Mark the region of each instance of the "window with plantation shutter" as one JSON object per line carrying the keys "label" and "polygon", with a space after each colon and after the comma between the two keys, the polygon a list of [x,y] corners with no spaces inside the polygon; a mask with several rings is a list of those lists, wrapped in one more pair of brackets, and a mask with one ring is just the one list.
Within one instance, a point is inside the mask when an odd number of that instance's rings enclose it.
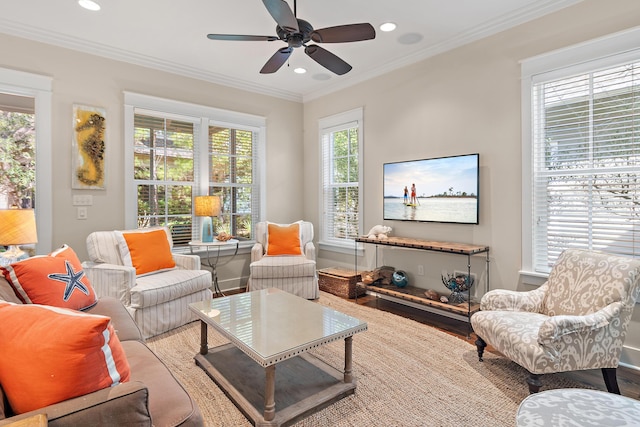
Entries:
{"label": "window with plantation shutter", "polygon": [[252,224],[259,222],[259,188],[255,181],[254,164],[256,160],[258,135],[256,131],[223,126],[209,126],[210,189],[209,194],[221,196],[223,201],[223,212],[218,218],[214,218],[214,226],[216,230],[224,231],[234,236],[251,239]]}
{"label": "window with plantation shutter", "polygon": [[362,121],[362,110],[358,109],[320,120],[320,142],[322,153],[322,209],[320,237],[320,244],[337,248],[345,248],[352,251],[355,243],[354,239],[360,234],[361,222],[361,215],[360,211],[362,191],[361,177]]}
{"label": "window with plantation shutter", "polygon": [[220,215],[213,218],[215,233],[224,231],[241,240],[253,240],[254,223],[259,222],[262,190],[260,175],[262,158],[259,154],[264,147],[265,119],[261,117],[130,93],[125,93],[125,143],[129,148],[125,154],[125,168],[127,175],[125,191],[126,228],[139,228],[167,225],[172,231],[174,249],[187,248],[188,242],[201,239],[201,218],[193,215],[192,199],[198,195],[219,195],[222,203]]}
{"label": "window with plantation shutter", "polygon": [[563,250],[569,248],[583,248],[636,257],[640,257],[640,50],[630,56],[628,51],[619,57],[609,55],[603,60],[596,59],[562,71],[558,69],[533,76],[531,80],[531,200],[531,267],[534,272],[547,273]]}
{"label": "window with plantation shutter", "polygon": [[198,125],[192,121],[149,115],[149,113],[136,113],[134,117],[134,176],[137,194],[137,228],[160,226],[168,226],[172,232],[174,245],[184,245],[192,240],[192,226],[191,205],[194,183],[194,143]]}

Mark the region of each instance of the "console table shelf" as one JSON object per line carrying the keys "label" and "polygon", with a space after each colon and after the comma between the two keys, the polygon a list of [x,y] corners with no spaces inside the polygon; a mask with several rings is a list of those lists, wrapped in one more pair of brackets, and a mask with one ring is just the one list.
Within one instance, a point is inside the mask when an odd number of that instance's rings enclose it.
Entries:
{"label": "console table shelf", "polygon": [[424,294],[425,289],[409,286],[403,288],[399,288],[394,285],[385,285],[380,284],[376,285],[367,285],[366,288],[370,293],[385,295],[393,297],[397,299],[403,300],[427,306],[466,317],[480,310],[480,304],[472,302],[470,308],[466,302],[458,304],[454,304],[444,303],[426,298]]}
{"label": "console table shelf", "polygon": [[[480,310],[480,305],[470,299],[466,302],[458,304],[443,303],[426,298],[424,293],[426,289],[410,286],[402,288],[392,285],[373,284],[366,286],[367,292],[375,296],[429,311],[469,322],[471,315]],[[486,254],[486,290],[489,290],[489,246],[461,243],[434,241],[402,237],[389,237],[385,239],[370,239],[364,235],[355,239],[359,243],[387,246],[418,250],[447,253],[455,255],[467,256],[467,275],[471,277],[471,255]],[[356,275],[358,272],[358,256],[356,247],[355,264]]]}

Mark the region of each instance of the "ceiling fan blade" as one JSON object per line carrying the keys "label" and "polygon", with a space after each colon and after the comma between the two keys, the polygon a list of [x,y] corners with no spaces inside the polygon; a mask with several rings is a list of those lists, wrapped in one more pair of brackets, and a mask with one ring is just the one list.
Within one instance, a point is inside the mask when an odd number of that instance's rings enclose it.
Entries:
{"label": "ceiling fan blade", "polygon": [[275,41],[280,39],[275,36],[244,35],[222,34],[207,34],[207,38],[213,40],[236,41]]}
{"label": "ceiling fan blade", "polygon": [[305,48],[305,53],[319,64],[338,75],[342,75],[348,73],[352,68],[350,65],[334,54],[319,46],[315,45],[310,45]]}
{"label": "ceiling fan blade", "polygon": [[261,74],[268,74],[276,72],[287,60],[291,54],[294,49],[290,47],[286,47],[278,50],[265,64],[260,71]]}
{"label": "ceiling fan blade", "polygon": [[297,32],[299,31],[298,23],[296,18],[287,2],[283,0],[262,0],[265,6],[280,28],[284,29],[288,31]]}
{"label": "ceiling fan blade", "polygon": [[360,41],[374,39],[376,35],[375,30],[371,24],[367,23],[361,23],[359,24],[353,24],[330,27],[315,30],[311,35],[311,39],[315,42],[320,43],[335,43]]}

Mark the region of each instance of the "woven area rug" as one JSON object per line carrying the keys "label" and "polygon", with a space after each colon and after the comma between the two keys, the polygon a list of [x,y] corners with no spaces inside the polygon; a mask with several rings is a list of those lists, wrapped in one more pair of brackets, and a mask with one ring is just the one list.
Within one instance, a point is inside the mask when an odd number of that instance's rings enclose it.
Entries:
{"label": "woven area rug", "polygon": [[[529,394],[525,383],[526,371],[515,364],[499,356],[486,352],[483,362],[479,362],[474,343],[461,339],[415,321],[373,308],[358,305],[322,291],[319,303],[368,322],[368,331],[354,335],[353,347],[353,371],[357,379],[356,393],[298,422],[294,426],[351,426],[355,427],[370,426],[444,426],[485,426],[490,427],[513,426],[518,405]],[[195,322],[146,341],[148,345],[168,366],[198,404],[208,426],[251,426],[249,422],[206,374],[194,364],[193,356],[198,352],[200,339],[200,322]],[[314,349],[313,354],[340,370],[344,364],[344,343],[339,341]],[[543,376],[544,389],[580,387],[584,385],[561,374]],[[209,327],[209,346],[215,346],[228,342]]]}

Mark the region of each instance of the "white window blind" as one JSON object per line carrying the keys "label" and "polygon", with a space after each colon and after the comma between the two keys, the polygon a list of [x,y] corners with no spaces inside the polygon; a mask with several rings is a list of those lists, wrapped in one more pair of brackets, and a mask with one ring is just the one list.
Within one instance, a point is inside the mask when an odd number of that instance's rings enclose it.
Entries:
{"label": "white window blind", "polygon": [[[323,209],[320,238],[320,242],[326,245],[349,247],[353,248],[355,237],[359,236],[361,217],[360,209],[362,192],[360,179],[361,175],[361,110],[355,110],[321,122],[322,174],[322,205]],[[348,119],[358,118],[358,120],[339,122]]]}
{"label": "white window blind", "polygon": [[192,238],[192,227],[191,202],[193,193],[195,170],[197,164],[195,146],[198,133],[198,125],[195,121],[137,112],[134,116],[134,176],[137,192],[138,210],[137,214],[138,228],[157,226],[167,226],[171,229],[174,246],[186,245]]}
{"label": "white window blind", "polygon": [[234,236],[248,239],[252,238],[252,224],[259,222],[260,191],[257,167],[259,155],[259,136],[257,130],[236,128],[222,124],[209,126],[209,141],[208,154],[210,171],[209,176],[209,194],[222,196],[223,204],[222,214],[214,219],[214,227],[216,231],[224,231]]}
{"label": "white window blind", "polygon": [[566,248],[582,248],[599,250],[636,257],[640,256],[640,60],[603,68],[570,76],[545,81],[538,77],[532,87],[532,240],[533,270],[542,273],[549,272],[559,254]]}

